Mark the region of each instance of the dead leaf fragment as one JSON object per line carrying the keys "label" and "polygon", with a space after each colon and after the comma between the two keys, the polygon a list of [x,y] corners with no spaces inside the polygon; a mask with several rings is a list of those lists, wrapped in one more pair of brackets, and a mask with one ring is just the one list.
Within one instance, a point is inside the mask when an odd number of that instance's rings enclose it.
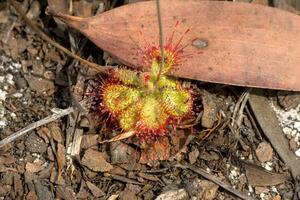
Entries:
{"label": "dead leaf fragment", "polygon": [[184,189],[180,189],[176,190],[170,190],[163,193],[158,196],[155,200],[188,200],[189,198],[189,196],[186,190]]}
{"label": "dead leaf fragment", "polygon": [[50,130],[46,127],[43,127],[38,130],[37,131],[37,135],[38,133],[39,137],[44,138],[42,139],[46,142],[44,143],[49,143],[50,134]]}
{"label": "dead leaf fragment", "polygon": [[86,184],[89,189],[93,195],[94,197],[98,198],[105,195],[105,194],[102,190],[92,183],[88,181],[87,180]]}
{"label": "dead leaf fragment", "polygon": [[257,157],[260,162],[266,162],[272,160],[273,152],[273,148],[270,146],[271,145],[265,142],[261,142],[258,146],[256,150],[255,149],[256,155]]}
{"label": "dead leaf fragment", "polygon": [[36,77],[32,75],[31,76],[27,75],[24,75],[24,76],[28,83],[31,89],[39,94],[43,94],[52,95],[54,93],[55,89],[55,87],[53,81],[47,80],[42,78]]}
{"label": "dead leaf fragment", "polygon": [[63,183],[63,179],[62,175],[63,169],[65,165],[66,161],[65,154],[65,148],[62,144],[58,143],[57,146],[57,163],[58,169],[57,182],[59,183]]}
{"label": "dead leaf fragment", "polygon": [[265,169],[259,166],[252,164],[248,163],[244,163],[245,165],[246,174],[248,181],[249,185],[256,186],[270,186],[282,184],[287,178],[288,177],[284,174],[273,173],[265,170]]}
{"label": "dead leaf fragment", "polygon": [[259,194],[264,193],[268,193],[269,191],[270,190],[266,187],[257,186],[256,188],[255,186],[255,193],[259,195]]}
{"label": "dead leaf fragment", "polygon": [[9,155],[1,155],[0,158],[0,164],[4,164],[8,165],[16,162],[16,159],[12,156],[8,154]]}
{"label": "dead leaf fragment", "polygon": [[170,147],[169,141],[167,137],[162,137],[157,140],[153,142],[153,144],[147,146],[143,151],[141,155],[140,160],[139,162],[143,164],[149,163],[161,160],[168,160],[170,157],[170,151],[171,145]]}
{"label": "dead leaf fragment", "polygon": [[125,190],[121,192],[119,198],[117,199],[122,200],[129,200],[127,199],[134,200],[138,200],[137,196],[136,196],[135,192],[131,191],[132,190],[125,189]]}
{"label": "dead leaf fragment", "polygon": [[26,196],[26,200],[38,200],[38,198],[35,192],[36,191],[29,191],[27,195]]}
{"label": "dead leaf fragment", "polygon": [[40,4],[39,1],[35,0],[31,3],[29,10],[26,15],[27,17],[31,19],[35,19],[38,18],[39,15],[41,10],[40,8]]}
{"label": "dead leaf fragment", "polygon": [[207,180],[203,180],[198,178],[193,178],[195,179],[188,179],[184,180],[184,184],[186,185],[186,189],[188,193],[191,197],[191,199],[212,200],[215,199],[217,194],[217,191],[219,187],[218,185],[212,182]]}
{"label": "dead leaf fragment", "polygon": [[44,169],[44,168],[41,164],[37,163],[32,163],[28,162],[27,164],[26,162],[26,168],[25,166],[26,171],[33,173],[36,173]]}
{"label": "dead leaf fragment", "polygon": [[16,195],[18,196],[22,196],[24,193],[23,182],[22,182],[20,174],[15,173],[13,177],[14,185],[13,183],[14,187],[14,190]]}
{"label": "dead leaf fragment", "polygon": [[201,120],[201,125],[206,128],[212,128],[214,124],[217,120],[218,118],[217,119],[218,110],[216,97],[208,92],[204,90],[203,89],[202,94],[203,113]]}
{"label": "dead leaf fragment", "polygon": [[197,196],[199,199],[208,200],[212,200],[216,198],[218,188],[220,187],[214,183],[210,181],[204,180],[200,180],[198,184],[199,190],[201,190]]}
{"label": "dead leaf fragment", "polygon": [[188,156],[190,164],[194,164],[196,162],[200,152],[199,151],[198,149],[194,149],[193,151],[188,154]]}
{"label": "dead leaf fragment", "polygon": [[9,14],[7,9],[3,9],[5,10],[1,10],[0,13],[0,24],[6,24],[8,22],[9,18]]}
{"label": "dead leaf fragment", "polygon": [[98,139],[99,135],[97,134],[87,134],[82,136],[81,148],[86,149],[87,149],[98,144]]}
{"label": "dead leaf fragment", "polygon": [[62,132],[60,128],[57,124],[52,124],[50,125],[51,135],[52,137],[56,142],[61,143],[62,143],[63,139],[62,138]]}
{"label": "dead leaf fragment", "polygon": [[70,186],[65,186],[67,187],[63,186],[60,185],[56,187],[56,198],[59,199],[74,200],[76,200],[74,189]]}
{"label": "dead leaf fragment", "polygon": [[106,161],[105,157],[105,153],[100,152],[92,149],[87,149],[89,150],[86,150],[82,159],[82,164],[89,168],[91,170],[97,172],[107,172],[114,168],[113,167],[111,164]]}
{"label": "dead leaf fragment", "polygon": [[139,157],[139,152],[135,149],[127,144],[122,142],[112,142],[114,143],[110,143],[110,147],[111,163],[114,164],[137,162],[137,161]]}

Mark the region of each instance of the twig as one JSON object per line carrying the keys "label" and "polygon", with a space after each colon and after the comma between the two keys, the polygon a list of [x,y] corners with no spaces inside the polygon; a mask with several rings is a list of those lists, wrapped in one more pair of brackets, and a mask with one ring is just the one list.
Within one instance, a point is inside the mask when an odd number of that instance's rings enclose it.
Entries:
{"label": "twig", "polygon": [[239,127],[240,127],[242,122],[243,116],[244,111],[246,103],[247,103],[249,98],[249,94],[251,91],[251,87],[250,89],[246,89],[248,90],[244,93],[244,97],[242,102],[241,103],[237,118],[236,122],[237,121],[238,128]]}
{"label": "twig", "polygon": [[155,82],[156,85],[158,81],[162,72],[162,70],[164,66],[165,59],[164,58],[164,48],[163,44],[164,46],[163,37],[163,29],[161,17],[160,4],[160,0],[156,0],[157,15],[158,19],[159,33],[159,42],[161,54],[161,61],[160,65],[159,70],[156,81]]}
{"label": "twig", "polygon": [[109,174],[109,178],[110,177],[116,180],[126,183],[138,185],[146,185],[143,183],[141,183],[137,181],[130,179],[126,177],[114,174]]}
{"label": "twig", "polygon": [[221,181],[212,175],[208,173],[204,170],[200,168],[196,167],[192,165],[186,164],[187,165],[177,164],[174,166],[177,167],[184,169],[189,169],[199,174],[205,178],[213,182],[221,187],[226,190],[244,200],[251,200],[256,199],[251,197],[250,197],[242,192],[239,191],[235,189],[229,185],[226,184]]}
{"label": "twig", "polygon": [[243,92],[243,93],[239,98],[236,104],[233,112],[231,126],[234,126],[236,123],[238,127],[239,126],[241,122],[242,118],[242,116],[246,102],[248,101],[249,92],[251,91],[251,88]]}
{"label": "twig", "polygon": [[41,38],[42,39],[49,43],[53,46],[55,47],[69,56],[94,69],[98,71],[98,72],[106,73],[108,68],[102,66],[95,63],[90,62],[78,56],[59,44],[53,40],[47,35],[30,19],[29,19],[17,3],[13,0],[8,0],[8,1],[17,12],[26,22],[30,28],[38,34]]}
{"label": "twig", "polygon": [[74,112],[74,108],[72,107],[69,108],[57,111],[51,115],[43,119],[33,123],[20,130],[16,132],[4,139],[0,141],[0,148],[1,148],[7,144],[12,142],[19,138],[19,137],[23,136],[30,131],[35,129],[43,125],[44,125],[71,113]]}

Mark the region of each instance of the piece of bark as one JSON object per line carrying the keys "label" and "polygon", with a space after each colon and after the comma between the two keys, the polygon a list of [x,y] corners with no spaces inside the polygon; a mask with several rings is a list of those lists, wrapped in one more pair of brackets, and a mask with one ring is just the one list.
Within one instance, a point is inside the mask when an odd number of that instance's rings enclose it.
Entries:
{"label": "piece of bark", "polygon": [[87,180],[86,184],[89,189],[93,195],[94,197],[98,198],[105,195],[105,194],[102,190],[92,183],[88,181]]}
{"label": "piece of bark", "polygon": [[111,164],[106,161],[105,157],[105,153],[97,151],[92,149],[87,149],[89,150],[86,150],[84,155],[82,159],[82,164],[86,166],[91,170],[95,171],[96,172],[107,172],[114,168],[113,167]]}
{"label": "piece of bark", "polygon": [[65,148],[62,144],[58,143],[57,146],[57,164],[58,168],[57,181],[58,184],[63,184],[64,182],[64,180],[62,175],[64,166],[65,166],[66,160],[66,152]]}

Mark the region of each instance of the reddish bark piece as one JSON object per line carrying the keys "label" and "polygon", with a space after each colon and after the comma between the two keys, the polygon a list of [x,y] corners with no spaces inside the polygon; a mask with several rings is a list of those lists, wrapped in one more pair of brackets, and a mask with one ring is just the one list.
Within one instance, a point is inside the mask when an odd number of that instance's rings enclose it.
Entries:
{"label": "reddish bark piece", "polygon": [[170,145],[167,137],[161,137],[161,138],[157,140],[150,145],[151,144],[147,144],[147,148],[143,149],[139,162],[139,163],[144,164],[153,162],[161,160],[168,160],[170,157],[170,150],[171,146]]}
{"label": "reddish bark piece", "polygon": [[[189,28],[191,30],[183,37],[182,44],[186,44],[185,53],[191,55],[172,72],[175,76],[211,82],[254,87],[300,91],[300,81],[298,77],[300,73],[300,16],[295,15],[278,9],[251,4],[213,1],[201,1],[191,0],[187,1],[165,0],[161,3],[164,37],[171,36],[175,29],[174,39],[175,43]],[[158,36],[157,13],[154,1],[147,1],[123,6],[93,17],[87,18],[74,17],[61,14],[50,10],[49,12],[63,20],[69,25],[83,33],[98,46],[114,55],[122,62],[130,66],[141,66],[142,56],[140,50],[147,44],[158,44]],[[174,27],[178,21],[179,25]]]}

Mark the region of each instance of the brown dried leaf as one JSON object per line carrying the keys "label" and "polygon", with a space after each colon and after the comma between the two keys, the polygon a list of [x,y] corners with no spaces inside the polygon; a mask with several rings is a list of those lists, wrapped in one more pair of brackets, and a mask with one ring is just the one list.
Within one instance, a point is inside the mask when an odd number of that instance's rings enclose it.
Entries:
{"label": "brown dried leaf", "polygon": [[[300,69],[300,33],[300,16],[269,7],[264,7],[260,5],[217,1],[201,1],[193,0],[187,1],[165,0],[161,2],[162,20],[164,27],[164,36],[171,36],[175,30],[174,42],[178,41],[183,34],[182,44],[187,45],[184,52],[190,56],[171,73],[176,76],[204,81],[244,86],[291,90],[300,91],[300,80],[298,76]],[[159,39],[157,22],[157,14],[155,1],[147,1],[120,7],[90,18],[73,17],[56,13],[52,9],[50,12],[84,34],[99,47],[114,55],[126,65],[139,67],[143,65],[141,51],[147,44],[158,44]],[[179,25],[175,26],[179,21]],[[188,33],[184,34],[189,29]]]}
{"label": "brown dried leaf", "polygon": [[42,139],[46,142],[44,143],[49,143],[49,139],[51,135],[50,136],[50,131],[47,127],[43,127],[38,130],[37,131],[37,135],[38,133],[39,137],[44,138]]}
{"label": "brown dried leaf", "polygon": [[246,174],[248,181],[249,185],[256,186],[269,186],[278,185],[284,182],[287,178],[288,177],[284,174],[281,174],[269,172],[265,170],[262,167],[254,165],[255,164],[243,163],[245,164]]}

